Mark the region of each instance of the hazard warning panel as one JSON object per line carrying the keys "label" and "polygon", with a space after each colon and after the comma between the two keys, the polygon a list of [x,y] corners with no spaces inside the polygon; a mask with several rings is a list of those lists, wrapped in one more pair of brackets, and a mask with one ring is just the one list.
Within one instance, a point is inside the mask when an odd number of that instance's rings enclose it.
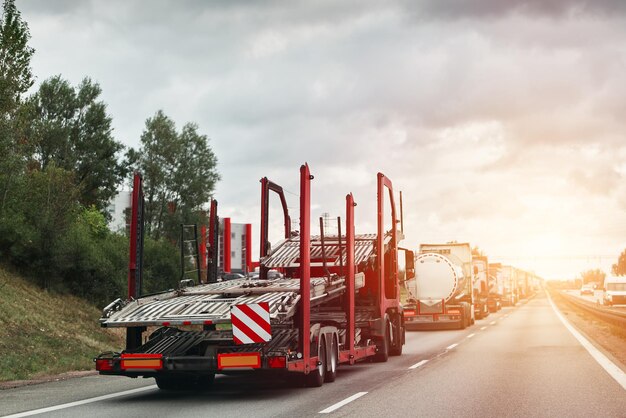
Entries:
{"label": "hazard warning panel", "polygon": [[265,302],[255,304],[247,304],[235,305],[231,307],[231,317],[233,337],[235,344],[247,344],[267,342],[271,340],[271,329],[270,322],[269,303]]}

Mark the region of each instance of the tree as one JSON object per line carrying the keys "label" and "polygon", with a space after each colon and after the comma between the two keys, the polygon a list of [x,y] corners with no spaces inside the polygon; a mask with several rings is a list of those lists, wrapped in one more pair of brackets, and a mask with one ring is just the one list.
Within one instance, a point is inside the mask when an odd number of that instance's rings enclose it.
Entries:
{"label": "tree", "polygon": [[27,24],[22,20],[13,0],[5,0],[0,19],[0,188],[1,197],[0,213],[4,210],[8,193],[15,181],[16,176],[23,168],[24,158],[23,143],[17,121],[21,103],[21,97],[32,85],[34,81],[30,67],[30,60],[35,50],[28,46],[30,35]]}
{"label": "tree", "polygon": [[21,15],[14,4],[14,0],[5,0],[0,20],[0,114],[4,116],[15,111],[19,104],[21,96],[33,85],[34,81],[30,67],[30,60],[34,52],[34,48],[27,46],[30,36],[28,25],[21,19]]}
{"label": "tree", "polygon": [[95,206],[102,211],[116,192],[117,187],[127,173],[126,165],[118,159],[117,154],[123,150],[124,146],[112,137],[111,117],[106,113],[106,105],[98,99],[101,93],[101,86],[86,77],[76,89],[58,75],[44,81],[38,90],[26,103],[27,135],[32,148],[32,157],[43,171],[51,164],[74,173],[74,179],[81,192],[79,200],[85,207]]}
{"label": "tree", "polygon": [[606,274],[602,270],[598,269],[591,269],[581,273],[581,276],[583,284],[590,283],[597,283],[601,288],[603,285]]}
{"label": "tree", "polygon": [[623,250],[618,259],[617,263],[612,265],[612,274],[619,276],[626,275],[626,250]]}
{"label": "tree", "polygon": [[197,124],[186,123],[178,134],[174,122],[159,109],[153,117],[146,120],[146,126],[141,137],[141,147],[138,151],[132,150],[128,152],[128,159],[144,176],[144,191],[146,198],[145,216],[147,233],[156,239],[164,235],[173,240],[177,240],[179,228],[180,223],[197,223],[201,207],[208,202],[217,182],[220,178],[216,169],[217,159],[209,145],[207,136],[199,134]]}

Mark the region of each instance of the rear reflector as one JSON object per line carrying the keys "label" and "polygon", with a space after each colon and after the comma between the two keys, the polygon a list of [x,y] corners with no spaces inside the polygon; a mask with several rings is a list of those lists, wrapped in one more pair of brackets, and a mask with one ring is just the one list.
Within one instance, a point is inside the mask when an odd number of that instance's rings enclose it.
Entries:
{"label": "rear reflector", "polygon": [[254,353],[228,353],[218,354],[218,369],[235,368],[261,368],[261,360],[260,353],[256,352]]}
{"label": "rear reflector", "polygon": [[449,310],[448,309],[447,314],[451,314],[458,315],[460,314],[460,311],[458,310]]}
{"label": "rear reflector", "polygon": [[403,312],[404,316],[405,317],[412,317],[416,315],[416,312],[413,310],[406,310]]}
{"label": "rear reflector", "polygon": [[286,358],[285,356],[280,356],[278,357],[269,357],[268,360],[268,367],[271,368],[281,368],[283,369],[287,367],[287,363]]}
{"label": "rear reflector", "polygon": [[99,371],[112,371],[113,369],[113,360],[111,359],[96,359],[96,370]]}
{"label": "rear reflector", "polygon": [[125,370],[132,369],[152,369],[159,370],[163,368],[162,361],[162,354],[121,354],[121,368]]}

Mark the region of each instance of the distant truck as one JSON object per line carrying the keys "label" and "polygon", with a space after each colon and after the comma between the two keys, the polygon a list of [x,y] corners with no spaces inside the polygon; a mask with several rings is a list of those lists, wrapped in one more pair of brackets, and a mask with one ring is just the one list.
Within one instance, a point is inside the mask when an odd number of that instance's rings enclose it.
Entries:
{"label": "distant truck", "polygon": [[502,306],[514,306],[518,301],[517,276],[517,271],[514,267],[507,265],[501,266],[501,272],[503,285]]}
{"label": "distant truck", "polygon": [[473,292],[475,316],[476,319],[481,319],[489,315],[488,303],[489,293],[488,279],[489,275],[489,267],[488,258],[485,256],[473,256],[472,262],[474,273]]}
{"label": "distant truck", "polygon": [[603,305],[608,306],[626,304],[626,277],[607,276],[604,281],[603,294]]}
{"label": "distant truck", "polygon": [[468,243],[448,243],[446,244],[420,244],[420,253],[415,260],[415,277],[405,282],[409,297],[408,303],[404,307],[405,328],[413,330],[418,329],[465,328],[474,323],[473,272],[471,248]]}
{"label": "distant truck", "polygon": [[491,313],[496,312],[500,310],[502,306],[503,288],[504,288],[503,284],[502,275],[501,269],[502,267],[501,263],[489,263],[489,275],[488,279],[489,293],[487,301],[488,308]]}

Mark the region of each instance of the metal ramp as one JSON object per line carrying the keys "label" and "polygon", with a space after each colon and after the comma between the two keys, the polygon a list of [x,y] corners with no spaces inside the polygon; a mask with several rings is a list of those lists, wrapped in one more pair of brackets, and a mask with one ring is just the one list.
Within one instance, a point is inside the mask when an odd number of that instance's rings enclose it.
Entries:
{"label": "metal ramp", "polygon": [[[268,302],[270,309],[270,318],[273,323],[279,324],[288,320],[294,315],[300,298],[299,289],[300,279],[281,279],[266,281],[241,279],[231,281],[199,285],[124,302],[120,300],[106,308],[100,320],[102,327],[110,327],[200,325],[230,323],[230,309],[232,305]],[[345,290],[343,277],[329,283],[325,278],[313,278],[310,285],[311,303],[326,301],[333,296],[340,296]]]}

